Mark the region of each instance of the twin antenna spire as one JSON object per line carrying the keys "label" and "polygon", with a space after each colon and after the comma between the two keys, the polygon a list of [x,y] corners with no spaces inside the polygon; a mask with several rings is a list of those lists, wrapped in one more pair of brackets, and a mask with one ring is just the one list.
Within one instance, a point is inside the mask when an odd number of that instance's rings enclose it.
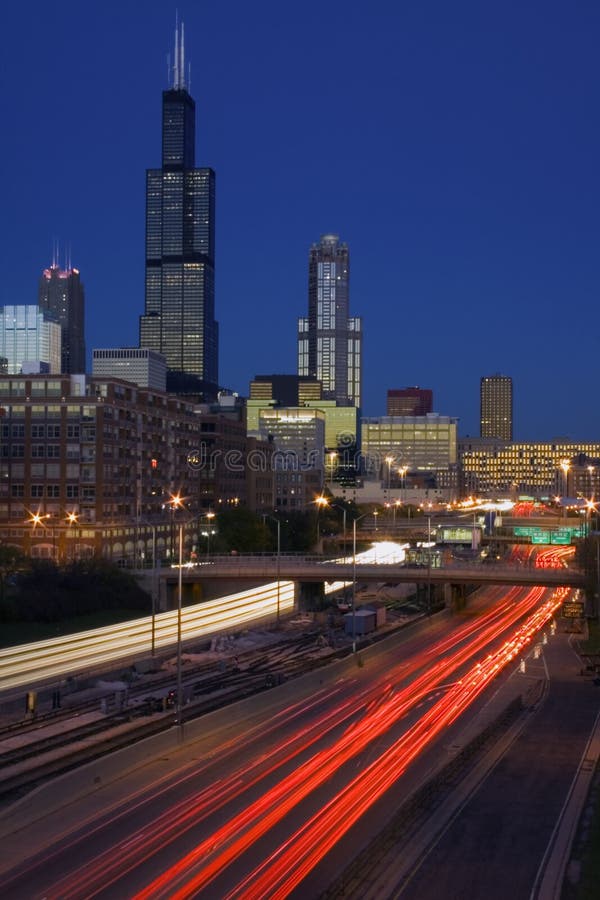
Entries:
{"label": "twin antenna spire", "polygon": [[[175,90],[181,90],[190,89],[191,83],[191,66],[188,62],[188,77],[186,83],[185,68],[184,22],[179,25],[177,13],[176,15],[175,35],[174,44],[174,64],[172,68],[172,88]],[[168,56],[168,62],[169,78],[171,75],[170,58]]]}
{"label": "twin antenna spire", "polygon": [[[60,252],[59,240],[55,237],[53,241],[52,264],[51,268],[60,268],[59,256]],[[71,264],[71,244],[69,243],[63,248],[64,256],[64,267],[66,271],[70,271],[72,267]]]}

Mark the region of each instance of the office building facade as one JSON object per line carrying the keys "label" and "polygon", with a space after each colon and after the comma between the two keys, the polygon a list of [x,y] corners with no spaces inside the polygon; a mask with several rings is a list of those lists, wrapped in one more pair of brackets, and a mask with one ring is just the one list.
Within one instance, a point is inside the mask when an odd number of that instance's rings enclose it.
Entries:
{"label": "office building facade", "polygon": [[0,356],[7,359],[7,374],[20,374],[23,368],[30,371],[47,369],[51,373],[61,373],[62,356],[61,352],[62,330],[60,324],[52,319],[36,305],[30,305],[8,305],[0,308]]}
{"label": "office building facade", "polygon": [[480,438],[494,438],[506,441],[512,441],[513,435],[513,386],[511,377],[497,374],[492,376],[485,376],[481,378],[480,389]]}
{"label": "office building facade", "polygon": [[459,457],[461,476],[461,493],[466,496],[471,495],[514,498],[520,495],[528,495],[536,497],[575,496],[580,493],[589,498],[597,495],[600,473],[595,462],[600,456],[600,442],[571,442],[564,440],[544,442],[506,442],[494,439],[465,438],[459,440]]}
{"label": "office building facade", "polygon": [[431,414],[421,417],[387,417],[363,418],[361,447],[367,476],[378,478],[391,487],[406,485],[408,479],[414,482],[417,476],[422,479],[428,475],[432,484],[445,488],[455,488],[458,476],[457,435],[458,420],[452,417]]}
{"label": "office building facade", "polygon": [[433,392],[429,389],[422,389],[418,387],[408,387],[401,389],[389,389],[387,393],[387,416],[422,416],[427,415],[433,412]]}
{"label": "office building facade", "polygon": [[93,349],[92,354],[92,375],[100,377],[114,377],[129,381],[139,386],[161,391],[166,391],[166,361],[164,356],[150,349],[144,348],[113,348],[109,349]]}
{"label": "office building facade", "polygon": [[362,323],[360,317],[350,317],[349,310],[350,259],[347,243],[340,243],[338,235],[328,234],[322,237],[319,243],[312,246],[309,253],[308,316],[298,319],[298,374],[321,381],[324,399],[334,400],[339,404],[360,407],[362,386]]}
{"label": "office building facade", "polygon": [[48,313],[62,328],[61,363],[60,372],[66,374],[80,374],[86,372],[85,317],[84,289],[78,268],[61,269],[54,261],[51,266],[43,271],[39,284],[38,297],[38,306],[43,312]]}
{"label": "office building facade", "polygon": [[195,103],[187,88],[183,47],[183,25],[177,34],[172,87],[163,92],[162,113],[162,167],[146,171],[146,260],[145,313],[140,318],[140,347],[156,350],[166,358],[168,391],[210,399],[216,395],[218,379],[218,327],[214,311],[215,266],[215,172],[210,168],[196,168],[195,163]]}

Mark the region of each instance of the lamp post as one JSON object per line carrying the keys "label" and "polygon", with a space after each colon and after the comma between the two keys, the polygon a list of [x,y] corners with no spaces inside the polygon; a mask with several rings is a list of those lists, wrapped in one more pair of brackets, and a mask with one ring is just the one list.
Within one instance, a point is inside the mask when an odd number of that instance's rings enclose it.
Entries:
{"label": "lamp post", "polygon": [[[182,579],[183,557],[184,527],[202,518],[212,519],[216,516],[213,511],[190,518],[187,522],[180,522],[178,526],[178,581],[177,604],[177,679],[176,724],[179,730],[179,740],[183,741],[183,727],[182,712],[183,702],[182,679]],[[168,504],[171,509],[171,521],[176,510],[184,510],[184,502],[182,497],[178,494],[170,497]]]}
{"label": "lamp post", "polygon": [[[570,467],[570,461],[567,459],[563,459],[560,464],[561,469],[563,470],[564,478],[564,491],[565,501],[566,501],[568,496],[568,475]],[[565,518],[566,516],[567,503],[565,502],[564,511]]]}
{"label": "lamp post", "polygon": [[401,479],[401,487],[403,490],[404,499],[406,502],[406,475],[408,470],[408,466],[404,465],[398,468],[398,473]]}
{"label": "lamp post", "polygon": [[211,534],[214,534],[215,532],[211,530],[211,525],[212,519],[214,519],[216,514],[211,511],[207,512],[207,513],[197,517],[198,519],[205,518],[209,520],[209,523],[205,532],[203,532],[203,536],[207,536],[207,548],[206,559],[208,562],[210,555],[210,540]]}
{"label": "lamp post", "polygon": [[[74,511],[67,513],[66,519],[68,527],[68,532],[70,536],[71,533],[71,527],[77,525],[78,521],[78,514]],[[74,561],[75,557],[75,552],[72,552],[71,555],[71,561]],[[75,530],[75,540],[77,537],[77,533]],[[66,554],[67,558],[68,560],[68,554]],[[73,548],[74,551],[77,548]]]}
{"label": "lamp post", "polygon": [[385,457],[385,461],[388,467],[387,478],[387,499],[389,500],[391,484],[391,470],[392,466],[395,461],[393,456],[389,455]]}
{"label": "lamp post", "polygon": [[356,599],[356,525],[359,520],[365,517],[366,513],[353,519],[353,563],[352,594],[352,653],[356,654],[356,634],[355,621]]}
{"label": "lamp post", "polygon": [[335,464],[337,457],[337,452],[332,450],[329,454],[330,472],[330,483],[331,489],[333,488],[334,474],[334,470]]}
{"label": "lamp post", "polygon": [[428,567],[428,586],[427,609],[427,613],[430,614],[431,610],[431,546],[430,548],[431,540],[431,515],[429,514],[427,515],[428,527],[428,545],[427,549]]}
{"label": "lamp post", "polygon": [[586,537],[590,536],[591,528],[591,520],[592,512],[597,513],[597,508],[596,503],[592,500],[586,500],[586,515],[585,519],[586,527],[585,526],[586,533]]}
{"label": "lamp post", "polygon": [[54,522],[49,526],[45,523],[52,518],[51,513],[42,514],[38,513],[31,513],[30,516],[29,522],[33,527],[34,532],[37,525],[41,525],[45,528],[51,527],[52,545],[52,559],[55,563],[56,551]]}
{"label": "lamp post", "polygon": [[346,543],[347,523],[347,511],[346,507],[336,503],[331,503],[327,501],[327,505],[331,508],[336,508],[341,510],[343,517],[343,547],[345,548]]}
{"label": "lamp post", "polygon": [[317,508],[316,525],[317,553],[319,550],[319,542],[320,538],[319,517],[320,510],[321,508],[329,505],[329,500],[322,494],[315,498],[314,502]]}
{"label": "lamp post", "polygon": [[[177,672],[176,677],[177,688],[176,693],[176,723],[179,740],[183,741],[182,714],[182,620],[182,576],[183,554],[183,523],[180,522],[178,528],[178,557],[179,561],[178,572],[177,615],[176,668]],[[183,509],[183,498],[178,494],[172,496],[169,502],[171,509],[171,536],[173,529],[173,516],[176,510]]]}
{"label": "lamp post", "polygon": [[279,628],[280,622],[280,573],[281,551],[281,523],[279,519],[273,516],[267,514],[263,514],[263,519],[269,518],[276,523],[277,527],[277,595],[276,618],[276,627]]}
{"label": "lamp post", "polygon": [[176,723],[179,733],[179,739],[182,740],[183,736],[182,705],[183,707],[182,684],[182,577],[183,555],[183,523],[179,523],[178,533],[179,541],[178,593],[177,622],[177,692]]}

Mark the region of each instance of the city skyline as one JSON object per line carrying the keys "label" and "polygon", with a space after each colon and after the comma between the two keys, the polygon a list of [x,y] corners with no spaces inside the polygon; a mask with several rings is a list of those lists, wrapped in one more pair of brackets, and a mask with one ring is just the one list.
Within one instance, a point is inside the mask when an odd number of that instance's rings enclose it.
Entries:
{"label": "city skyline", "polygon": [[[464,2],[450,12],[439,2],[432,11],[374,9],[367,17],[357,3],[349,3],[343,20],[313,5],[289,11],[264,2],[251,11],[239,3],[225,11],[182,8],[201,143],[199,165],[211,164],[218,173],[216,318],[221,322],[221,383],[243,394],[255,371],[295,372],[295,324],[306,303],[306,247],[317,235],[335,231],[350,245],[353,261],[352,307],[364,318],[364,415],[383,415],[388,388],[421,383],[433,389],[437,413],[458,417],[460,434],[478,434],[479,379],[488,372],[505,371],[515,383],[514,439],[595,438],[600,429],[585,386],[594,384],[600,320],[595,301],[598,280],[596,208],[600,193],[595,164],[600,140],[593,109],[599,12],[572,9],[566,18],[545,6],[508,4],[501,20]],[[26,30],[15,9],[8,10],[7,31],[13,35],[5,63],[5,115],[12,124],[12,139],[2,147],[3,168],[11,173],[5,194],[3,303],[35,303],[37,280],[56,236],[71,243],[73,260],[86,283],[87,348],[136,345],[138,317],[144,302],[144,171],[160,152],[157,124],[161,91],[167,87],[166,56],[172,49],[173,13],[150,3],[147,17],[125,4],[87,10],[61,1],[49,9],[37,2]],[[52,142],[39,143],[39,122],[46,117],[56,122]],[[135,104],[115,103],[124,90],[136,98]],[[335,18],[337,41],[328,39]]]}

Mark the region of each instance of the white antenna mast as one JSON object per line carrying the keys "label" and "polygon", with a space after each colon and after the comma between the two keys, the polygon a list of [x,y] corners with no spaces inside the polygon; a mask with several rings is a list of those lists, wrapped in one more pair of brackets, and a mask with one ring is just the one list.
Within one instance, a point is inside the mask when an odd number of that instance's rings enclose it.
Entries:
{"label": "white antenna mast", "polygon": [[175,90],[179,89],[179,37],[178,16],[176,11],[175,43],[174,60],[174,70],[173,87]]}
{"label": "white antenna mast", "polygon": [[181,82],[180,87],[185,88],[185,63],[184,40],[184,24],[182,21],[181,26],[181,30],[180,51],[181,55],[180,64],[180,76]]}

